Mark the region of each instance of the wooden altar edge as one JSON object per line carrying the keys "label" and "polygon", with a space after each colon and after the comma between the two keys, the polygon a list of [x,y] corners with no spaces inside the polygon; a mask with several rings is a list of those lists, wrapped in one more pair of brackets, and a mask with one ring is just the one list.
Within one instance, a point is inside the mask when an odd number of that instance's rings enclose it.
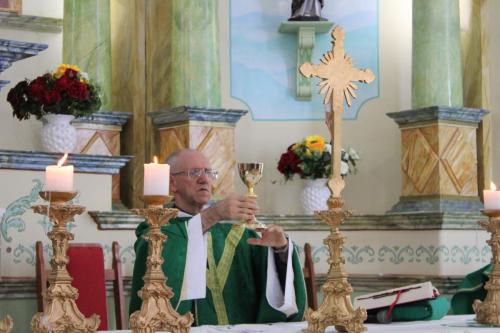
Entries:
{"label": "wooden altar edge", "polygon": [[[457,290],[459,284],[464,276],[436,276],[414,275],[358,275],[354,274],[349,276],[349,281],[352,285],[356,294],[363,293],[369,293],[427,281],[431,281],[436,287],[442,295],[453,295]],[[10,299],[36,299],[36,289],[35,278],[29,277],[3,277],[0,281],[0,300]],[[130,296],[132,281],[131,277],[123,277],[125,296]],[[318,290],[326,280],[326,274],[317,274],[315,279]],[[107,297],[113,297],[113,286],[111,281],[106,283]]]}
{"label": "wooden altar edge", "polygon": [[[62,153],[51,153],[32,151],[0,150],[0,169],[26,170],[45,171],[45,167],[49,165],[55,165],[62,156]],[[133,156],[108,156],[98,155],[76,154],[69,154],[66,164],[74,166],[75,172],[82,173],[113,174],[118,174],[121,168],[126,165],[129,161],[133,159]]]}
{"label": "wooden altar edge", "polygon": [[[402,230],[482,230],[476,223],[484,217],[479,213],[453,213],[435,212],[431,213],[421,212],[423,213],[403,214],[363,215],[354,215],[347,219],[345,223],[341,225],[341,230],[347,231],[384,230],[389,230],[393,231]],[[312,216],[308,215],[258,215],[257,219],[263,223],[279,225],[288,231],[329,231],[329,226]],[[144,219],[127,211],[90,211],[88,212],[97,225],[99,230],[134,230]]]}

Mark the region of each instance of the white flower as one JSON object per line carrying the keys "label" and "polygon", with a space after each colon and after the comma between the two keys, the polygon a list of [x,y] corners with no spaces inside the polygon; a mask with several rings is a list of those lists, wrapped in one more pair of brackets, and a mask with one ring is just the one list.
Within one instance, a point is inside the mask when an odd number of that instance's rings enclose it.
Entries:
{"label": "white flower", "polygon": [[349,172],[349,167],[348,163],[343,160],[341,162],[341,166],[340,170],[341,176],[346,176]]}
{"label": "white flower", "polygon": [[331,154],[332,147],[331,144],[325,144],[325,149],[324,147],[325,151],[326,151]]}
{"label": "white flower", "polygon": [[85,72],[81,71],[80,74],[81,77],[87,81],[89,80],[89,76],[87,72]]}
{"label": "white flower", "polygon": [[348,154],[352,160],[359,160],[360,158],[356,151],[351,147],[349,147],[348,152]]}

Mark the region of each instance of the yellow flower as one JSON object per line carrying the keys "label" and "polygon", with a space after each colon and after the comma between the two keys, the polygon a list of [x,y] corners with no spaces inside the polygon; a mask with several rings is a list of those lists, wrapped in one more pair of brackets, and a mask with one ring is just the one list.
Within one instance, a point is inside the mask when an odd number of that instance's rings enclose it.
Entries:
{"label": "yellow flower", "polygon": [[80,72],[80,68],[75,65],[61,64],[53,74],[56,79],[58,79],[64,75],[67,69],[71,69],[77,72]]}
{"label": "yellow flower", "polygon": [[325,146],[325,139],[318,135],[312,135],[305,138],[304,143],[307,148],[313,151],[321,152],[324,150]]}

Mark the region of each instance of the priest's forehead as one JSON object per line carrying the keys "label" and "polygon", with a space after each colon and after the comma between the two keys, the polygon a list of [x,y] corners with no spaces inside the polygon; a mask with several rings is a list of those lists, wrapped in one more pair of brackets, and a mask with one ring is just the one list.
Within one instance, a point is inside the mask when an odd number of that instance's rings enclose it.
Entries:
{"label": "priest's forehead", "polygon": [[196,150],[190,149],[184,149],[178,151],[174,153],[168,157],[166,162],[171,166],[171,172],[175,172],[184,171],[195,168],[209,168],[211,167],[210,163],[203,153]]}

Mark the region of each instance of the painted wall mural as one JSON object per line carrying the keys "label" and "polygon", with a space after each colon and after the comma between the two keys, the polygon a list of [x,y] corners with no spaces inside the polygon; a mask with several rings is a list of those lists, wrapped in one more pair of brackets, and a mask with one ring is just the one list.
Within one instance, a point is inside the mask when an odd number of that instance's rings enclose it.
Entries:
{"label": "painted wall mural", "polygon": [[[254,120],[317,120],[324,119],[324,108],[321,96],[317,94],[317,79],[312,80],[312,101],[296,101],[295,96],[295,89],[297,53],[297,36],[293,34],[285,34],[277,32],[281,22],[287,21],[290,16],[291,0],[254,0],[250,1],[230,0],[230,11],[231,96],[247,104]],[[371,68],[377,79],[369,85],[360,85],[356,92],[358,97],[353,103],[352,107],[344,112],[344,119],[354,120],[363,104],[371,99],[379,96],[378,41],[378,0],[326,0],[321,16],[343,27],[346,32],[345,45],[346,52],[353,58],[355,65],[359,68]],[[331,35],[327,34],[316,34],[316,41],[312,56],[312,62],[317,63],[322,55],[331,48]]]}

